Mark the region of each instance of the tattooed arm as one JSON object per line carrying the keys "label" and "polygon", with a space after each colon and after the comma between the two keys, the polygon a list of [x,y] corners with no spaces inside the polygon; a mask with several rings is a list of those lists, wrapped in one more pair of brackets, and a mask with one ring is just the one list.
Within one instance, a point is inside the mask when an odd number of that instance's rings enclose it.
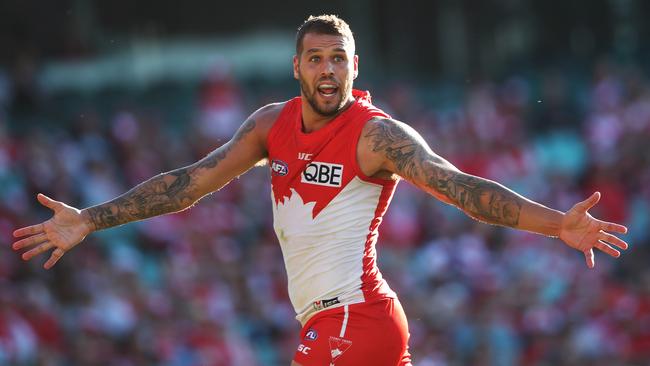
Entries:
{"label": "tattooed arm", "polygon": [[[558,211],[543,208],[499,184],[493,181],[463,173],[446,160],[434,153],[420,135],[407,125],[397,121],[382,119],[369,122],[363,132],[363,141],[371,152],[382,158],[380,169],[400,176],[439,199],[460,209],[473,218],[488,223],[531,230],[551,236],[557,236],[559,232],[559,223],[562,213]],[[532,210],[543,212],[545,227],[526,221],[526,214],[522,219],[522,210]]]}
{"label": "tattooed arm", "polygon": [[81,213],[88,221],[93,230],[99,230],[168,213],[181,211],[191,206],[205,195],[219,189],[232,179],[246,171],[266,156],[260,138],[255,134],[256,121],[252,115],[242,125],[230,141],[218,148],[202,159],[191,165],[158,175],[144,182],[122,195],[108,202],[82,210]]}
{"label": "tattooed arm", "polygon": [[41,253],[53,249],[52,255],[45,264],[45,268],[51,268],[63,254],[79,243],[91,232],[168,213],[177,212],[188,208],[205,195],[219,189],[266,157],[266,136],[271,125],[282,108],[282,104],[273,104],[258,110],[245,121],[231,140],[194,164],[158,175],[140,184],[124,194],[108,202],[82,210],[77,209],[39,194],[38,198],[39,202],[54,211],[54,216],[45,222],[16,230],[14,236],[24,238],[15,242],[12,247],[15,251],[34,246],[22,255],[23,259],[28,260]]}
{"label": "tattooed arm", "polygon": [[482,222],[525,230],[552,237],[559,237],[570,246],[584,252],[589,266],[593,267],[593,246],[613,256],[621,255],[610,244],[626,249],[628,244],[605,231],[624,233],[627,229],[623,226],[594,219],[586,211],[597,203],[600,196],[598,192],[585,201],[581,202],[565,213],[547,207],[524,197],[496,182],[462,172],[446,160],[434,153],[418,133],[406,124],[390,119],[373,119],[367,123],[362,132],[358,147],[358,160],[363,172],[370,176],[385,177],[390,174],[397,174],[442,201],[457,207],[470,216]]}

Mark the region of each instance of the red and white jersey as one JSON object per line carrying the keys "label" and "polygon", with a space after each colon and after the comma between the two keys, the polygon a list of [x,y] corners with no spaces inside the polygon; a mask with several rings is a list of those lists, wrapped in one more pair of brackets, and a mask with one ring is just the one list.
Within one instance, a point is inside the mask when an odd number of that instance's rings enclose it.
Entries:
{"label": "red and white jersey", "polygon": [[395,297],[394,292],[387,285],[377,267],[375,246],[381,221],[394,192],[397,181],[368,177],[361,171],[356,158],[357,144],[364,124],[373,117],[389,117],[385,113],[372,105],[368,93],[354,90],[355,103],[322,128],[310,133],[302,133],[301,97],[288,101],[269,132],[267,142],[271,172],[274,226],[283,254],[288,276],[289,295],[300,322],[304,324],[313,314],[326,308],[362,302],[383,297]]}

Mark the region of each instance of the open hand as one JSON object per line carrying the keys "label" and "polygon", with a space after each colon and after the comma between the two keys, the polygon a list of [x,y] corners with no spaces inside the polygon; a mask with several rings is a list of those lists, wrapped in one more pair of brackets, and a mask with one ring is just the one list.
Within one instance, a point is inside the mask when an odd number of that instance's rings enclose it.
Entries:
{"label": "open hand", "polygon": [[18,229],[12,233],[15,238],[26,237],[13,243],[12,250],[19,250],[25,248],[32,248],[21,255],[24,260],[29,260],[38,255],[51,249],[54,249],[49,259],[44,263],[44,268],[51,269],[62,256],[85,238],[93,230],[82,215],[81,211],[64,203],[54,200],[42,194],[38,194],[37,198],[40,203],[54,211],[53,217],[42,223]]}
{"label": "open hand", "polygon": [[567,245],[584,253],[587,265],[590,269],[595,266],[593,247],[613,257],[620,257],[620,252],[612,246],[622,249],[628,249],[628,244],[624,241],[609,232],[625,234],[628,229],[624,226],[619,224],[598,220],[591,216],[587,211],[597,204],[601,196],[599,192],[595,192],[592,196],[585,200],[574,205],[570,210],[565,213],[560,230],[560,239],[564,241]]}

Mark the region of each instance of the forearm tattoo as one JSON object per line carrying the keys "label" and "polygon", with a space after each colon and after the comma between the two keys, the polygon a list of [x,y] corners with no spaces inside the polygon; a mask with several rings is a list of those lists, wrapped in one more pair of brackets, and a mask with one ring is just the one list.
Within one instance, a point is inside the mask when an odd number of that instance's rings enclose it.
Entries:
{"label": "forearm tattoo", "polygon": [[229,153],[234,145],[255,128],[255,120],[249,118],[237,132],[231,141],[212,152],[195,164],[156,176],[140,184],[124,194],[106,203],[88,208],[86,211],[96,230],[99,230],[168,213],[180,211],[194,204],[199,198],[197,192],[199,191],[196,181],[202,170],[215,168]]}
{"label": "forearm tattoo", "polygon": [[384,119],[373,121],[370,130],[364,135],[369,140],[371,149],[375,152],[383,153],[395,166],[396,173],[417,185],[444,197],[446,201],[458,207],[471,216],[479,220],[489,223],[513,227],[518,226],[520,213],[524,201],[520,196],[496,182],[462,173],[427,149],[424,142],[413,133],[394,121]]}
{"label": "forearm tattoo", "polygon": [[427,186],[449,198],[451,202],[476,219],[490,223],[513,227],[518,226],[520,213],[523,202],[515,193],[495,182],[485,179],[450,170],[441,169],[438,167],[433,166],[425,170]]}

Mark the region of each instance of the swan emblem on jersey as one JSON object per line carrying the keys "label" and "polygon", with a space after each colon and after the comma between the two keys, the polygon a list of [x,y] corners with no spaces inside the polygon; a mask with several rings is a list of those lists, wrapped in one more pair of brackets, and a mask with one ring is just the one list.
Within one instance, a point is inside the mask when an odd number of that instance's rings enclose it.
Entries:
{"label": "swan emblem on jersey", "polygon": [[[281,200],[277,201],[273,198],[275,205],[276,223],[302,222],[306,223],[310,222],[314,223],[313,210],[317,202],[309,202],[305,203],[300,195],[296,191],[296,190],[292,188],[290,189],[291,195],[283,197]],[[282,230],[282,234],[279,238],[281,242],[285,240],[288,233],[284,230]]]}

